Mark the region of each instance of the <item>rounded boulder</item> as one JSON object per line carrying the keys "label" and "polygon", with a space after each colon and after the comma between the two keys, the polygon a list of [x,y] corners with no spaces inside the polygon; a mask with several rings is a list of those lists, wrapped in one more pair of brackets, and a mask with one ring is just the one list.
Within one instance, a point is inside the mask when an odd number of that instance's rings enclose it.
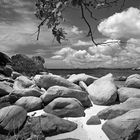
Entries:
{"label": "rounded boulder", "polygon": [[60,97],[55,99],[47,105],[44,109],[44,110],[46,113],[50,113],[60,117],[80,117],[85,116],[84,109],[82,105],[77,99],[73,98],[62,98]]}
{"label": "rounded boulder", "polygon": [[16,105],[18,105],[22,107],[28,112],[34,111],[38,110],[42,108],[42,100],[40,98],[32,96],[27,96],[29,97],[23,97],[16,101],[15,104]]}
{"label": "rounded boulder", "polygon": [[21,107],[20,106],[12,105],[10,106],[5,107],[1,109],[0,110],[0,127],[2,130],[1,132],[0,130],[1,134],[3,131],[7,131],[12,132],[16,130],[17,129],[19,130],[25,121],[27,116],[27,111]]}

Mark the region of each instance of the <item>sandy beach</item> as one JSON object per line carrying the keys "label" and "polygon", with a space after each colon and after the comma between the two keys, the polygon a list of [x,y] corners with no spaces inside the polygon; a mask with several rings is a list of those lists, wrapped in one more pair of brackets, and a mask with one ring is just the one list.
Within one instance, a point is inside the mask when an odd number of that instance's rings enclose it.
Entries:
{"label": "sandy beach", "polygon": [[[69,117],[71,118],[66,118],[64,119],[69,120],[77,123],[78,124],[78,128],[75,130],[71,132],[67,133],[65,133],[49,137],[46,137],[46,140],[57,140],[67,138],[73,138],[83,140],[109,140],[108,138],[102,130],[102,124],[106,121],[102,120],[100,121],[103,122],[99,125],[88,125],[86,124],[87,120],[93,115],[97,115],[96,114],[103,109],[104,109],[108,106],[103,106],[93,105],[93,106],[85,110],[85,112],[86,116],[84,117],[79,117],[75,118]],[[38,110],[40,111],[34,111],[36,112],[35,116],[38,116],[45,112],[42,110]],[[27,115],[31,115],[35,113],[33,112],[32,112]]]}

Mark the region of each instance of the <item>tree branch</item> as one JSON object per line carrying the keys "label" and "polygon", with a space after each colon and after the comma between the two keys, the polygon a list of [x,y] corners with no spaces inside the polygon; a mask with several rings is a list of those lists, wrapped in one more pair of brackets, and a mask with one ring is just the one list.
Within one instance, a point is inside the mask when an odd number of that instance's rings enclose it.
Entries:
{"label": "tree branch", "polygon": [[89,29],[89,31],[88,35],[92,36],[91,37],[92,42],[95,44],[96,47],[98,45],[95,41],[93,37],[93,35],[91,27],[89,23],[85,17],[83,5],[82,1],[80,6],[81,8],[82,19],[83,18]]}
{"label": "tree branch", "polygon": [[37,36],[37,40],[39,40],[39,38],[41,26],[43,26],[48,17],[44,18],[44,19],[38,26]]}
{"label": "tree branch", "polygon": [[83,4],[85,8],[89,13],[91,18],[97,21],[98,20],[95,16],[94,18],[92,11],[87,7],[85,3],[83,3]]}

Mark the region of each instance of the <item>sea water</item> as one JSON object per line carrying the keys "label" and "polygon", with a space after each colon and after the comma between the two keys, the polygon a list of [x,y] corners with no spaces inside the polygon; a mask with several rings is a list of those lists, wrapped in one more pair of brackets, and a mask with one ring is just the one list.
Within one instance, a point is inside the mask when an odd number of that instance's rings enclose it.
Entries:
{"label": "sea water", "polygon": [[101,77],[109,73],[112,73],[115,78],[121,77],[123,76],[127,77],[133,74],[140,74],[140,70],[134,69],[115,69],[101,68],[97,68],[95,69],[49,69],[48,71],[54,74],[60,75],[64,77],[67,77],[68,75],[75,74],[83,73],[93,76],[97,77]]}

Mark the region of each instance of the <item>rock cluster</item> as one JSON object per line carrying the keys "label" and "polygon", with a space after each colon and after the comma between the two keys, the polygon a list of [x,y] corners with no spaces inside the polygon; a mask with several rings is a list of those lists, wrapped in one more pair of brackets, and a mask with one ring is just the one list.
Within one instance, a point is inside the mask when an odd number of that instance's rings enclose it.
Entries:
{"label": "rock cluster", "polygon": [[[85,115],[84,110],[92,105],[92,104],[89,98],[89,94],[78,85],[60,76],[51,74],[37,75],[31,78],[15,72],[10,77],[6,77],[1,74],[0,85],[0,139],[9,139],[14,140],[23,139],[23,140],[35,138],[42,140],[46,137],[72,131],[77,128],[77,124],[71,121],[64,119],[64,117],[84,117]],[[46,112],[44,114],[37,117],[29,116],[28,113],[32,111],[36,111],[42,109]]]}
{"label": "rock cluster", "polygon": [[140,75],[136,74],[135,74],[128,77],[125,82],[125,86],[118,89],[117,95],[120,103],[118,104],[112,105],[101,111],[97,113],[97,116],[101,119],[108,120],[103,124],[102,128],[106,135],[108,136],[109,140],[139,140],[140,138]]}
{"label": "rock cluster", "polygon": [[[78,127],[77,123],[68,120],[64,117],[85,117],[85,110],[93,105],[103,105],[107,106],[107,108],[90,117],[85,124],[90,125],[96,125],[101,124],[102,119],[107,121],[102,125],[102,129],[110,140],[139,140],[140,138],[140,75],[136,74],[132,75],[127,78],[125,82],[125,86],[118,88],[115,82],[114,78],[112,74],[108,74],[100,78],[93,77],[89,75],[85,74],[77,74],[71,76],[67,79],[60,76],[47,73],[45,73],[31,77],[24,76],[21,74],[16,72],[12,72],[11,76],[7,77],[1,74],[0,77],[0,140],[31,140],[36,139],[41,140],[45,140],[46,137],[72,131]],[[43,109],[45,113],[38,116],[29,116],[29,112],[38,110]]]}

